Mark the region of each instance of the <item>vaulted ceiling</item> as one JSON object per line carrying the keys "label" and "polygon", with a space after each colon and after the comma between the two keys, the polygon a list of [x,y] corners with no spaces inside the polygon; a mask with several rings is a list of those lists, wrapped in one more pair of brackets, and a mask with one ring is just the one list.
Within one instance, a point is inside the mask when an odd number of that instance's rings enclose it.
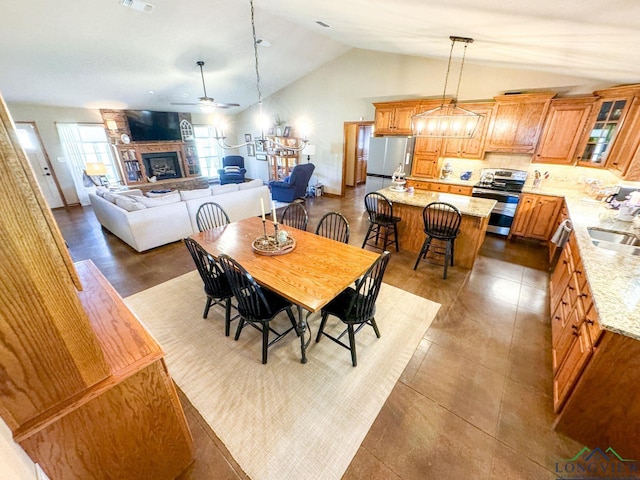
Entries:
{"label": "vaulted ceiling", "polygon": [[[0,91],[7,102],[93,108],[138,108],[142,109],[196,111],[173,103],[195,103],[203,93],[197,61],[203,59],[207,94],[220,102],[234,102],[242,105],[230,112],[242,110],[257,101],[249,0],[149,0],[154,8],[149,13],[122,6],[120,0],[0,0]],[[446,59],[450,48],[449,35],[475,38],[467,53],[467,62],[545,71],[594,79],[615,84],[640,82],[640,3],[636,0],[612,0],[603,3],[590,0],[538,0],[534,2],[458,0],[254,0],[257,37],[263,40],[259,48],[260,71],[264,97],[271,94],[353,48]]]}

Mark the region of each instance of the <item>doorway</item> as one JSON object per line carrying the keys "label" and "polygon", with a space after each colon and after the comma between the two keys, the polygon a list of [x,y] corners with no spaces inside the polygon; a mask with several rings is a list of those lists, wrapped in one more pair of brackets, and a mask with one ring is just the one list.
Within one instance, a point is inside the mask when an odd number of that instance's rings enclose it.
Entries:
{"label": "doorway", "polygon": [[50,208],[59,208],[65,206],[62,193],[53,169],[46,152],[43,146],[38,132],[34,122],[16,122],[16,130],[20,144],[24,150],[30,164],[33,170],[39,186]]}
{"label": "doorway", "polygon": [[369,152],[369,140],[372,134],[373,122],[345,122],[344,127],[343,176],[343,182],[342,191],[344,192],[345,187],[355,187],[366,182],[367,163]]}

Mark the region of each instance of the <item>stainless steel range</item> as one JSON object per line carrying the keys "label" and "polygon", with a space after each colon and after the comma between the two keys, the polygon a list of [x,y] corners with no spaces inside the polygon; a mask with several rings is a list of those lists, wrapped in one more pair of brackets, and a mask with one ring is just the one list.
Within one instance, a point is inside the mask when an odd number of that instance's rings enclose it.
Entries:
{"label": "stainless steel range", "polygon": [[508,235],[514,218],[520,194],[522,190],[527,177],[527,171],[507,169],[482,169],[479,183],[474,186],[472,192],[472,197],[486,198],[495,200],[498,202],[492,211],[490,215],[487,231],[502,235]]}

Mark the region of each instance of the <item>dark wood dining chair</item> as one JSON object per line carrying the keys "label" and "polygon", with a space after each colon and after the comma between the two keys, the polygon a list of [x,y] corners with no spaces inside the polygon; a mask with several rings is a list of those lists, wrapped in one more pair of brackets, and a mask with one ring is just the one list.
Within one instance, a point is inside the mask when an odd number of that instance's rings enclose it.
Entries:
{"label": "dark wood dining chair", "polygon": [[[316,339],[317,344],[323,335],[351,352],[352,366],[357,366],[355,334],[366,325],[370,325],[379,339],[381,334],[375,321],[375,305],[381,286],[383,276],[389,260],[390,253],[385,250],[362,277],[356,281],[355,288],[349,287],[341,293],[321,310],[321,324]],[[335,337],[325,332],[327,320],[330,315],[338,318],[348,326],[339,336]],[[346,334],[348,334],[349,344],[345,344],[341,339]]]}
{"label": "dark wood dining chair", "polygon": [[229,336],[230,332],[230,323],[239,316],[231,317],[232,301],[233,294],[228,281],[222,269],[216,260],[209,254],[194,240],[190,238],[185,238],[184,242],[196,266],[204,285],[204,290],[207,298],[203,315],[206,320],[211,306],[216,305],[224,306],[225,312],[225,336]]}
{"label": "dark wood dining chair", "polygon": [[308,223],[308,215],[306,210],[301,203],[290,203],[285,209],[281,217],[281,223],[288,226],[302,230],[306,230]]}
{"label": "dark wood dining chair", "polygon": [[227,214],[221,206],[214,202],[208,202],[201,205],[196,212],[196,221],[198,229],[200,232],[225,225],[230,223],[230,220]]}
{"label": "dark wood dining chair", "polygon": [[[365,195],[364,201],[366,210],[368,215],[369,225],[362,247],[363,249],[366,244],[380,249],[378,245],[380,234],[383,233],[383,243],[382,250],[387,252],[387,248],[395,243],[396,251],[399,251],[399,247],[397,225],[402,219],[394,216],[392,202],[382,194],[374,192]],[[390,234],[393,234],[393,240],[388,239]],[[372,244],[369,242],[375,240]]]}
{"label": "dark wood dining chair", "polygon": [[316,229],[315,234],[341,242],[348,244],[350,235],[350,229],[348,221],[343,215],[338,212],[329,212],[322,217],[319,222]]}
{"label": "dark wood dining chair", "polygon": [[454,266],[454,244],[459,232],[459,228],[461,221],[461,215],[458,209],[453,205],[443,202],[432,202],[424,207],[423,214],[424,232],[426,236],[413,268],[415,271],[421,259],[425,259],[429,251],[433,239],[439,240],[445,244],[444,251],[440,248],[434,248],[432,251],[437,254],[444,255],[444,268],[443,279],[447,279],[447,270],[449,265]]}
{"label": "dark wood dining chair", "polygon": [[[240,319],[234,339],[238,340],[243,329],[248,324],[262,332],[262,363],[267,364],[267,352],[269,347],[297,328],[297,324],[292,309],[292,302],[272,291],[259,285],[247,271],[236,261],[227,255],[223,254],[218,259],[228,279],[233,293],[236,299]],[[286,311],[292,326],[280,333],[271,327],[270,323],[277,314]],[[275,338],[269,341],[269,332],[275,334]]]}

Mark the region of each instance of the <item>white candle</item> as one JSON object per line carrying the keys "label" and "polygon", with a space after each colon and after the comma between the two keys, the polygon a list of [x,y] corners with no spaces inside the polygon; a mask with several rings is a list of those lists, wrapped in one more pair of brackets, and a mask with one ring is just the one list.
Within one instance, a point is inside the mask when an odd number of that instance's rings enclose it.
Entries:
{"label": "white candle", "polygon": [[265,214],[264,203],[263,198],[260,198],[261,207],[262,215],[262,220],[263,222],[267,219],[265,219]]}
{"label": "white candle", "polygon": [[276,209],[275,204],[276,203],[272,202],[272,219],[273,223],[277,223],[276,213]]}

